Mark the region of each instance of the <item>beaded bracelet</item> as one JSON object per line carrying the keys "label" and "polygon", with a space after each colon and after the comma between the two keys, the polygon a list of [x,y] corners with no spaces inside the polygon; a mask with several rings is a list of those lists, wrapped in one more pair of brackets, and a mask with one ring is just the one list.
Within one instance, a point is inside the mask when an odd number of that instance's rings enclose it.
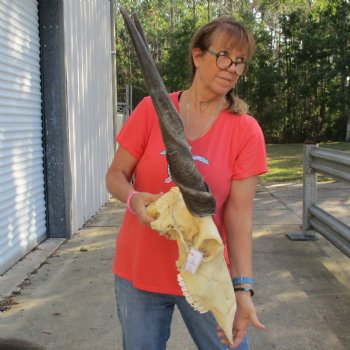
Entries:
{"label": "beaded bracelet", "polygon": [[254,283],[254,282],[253,278],[246,276],[237,276],[232,279],[232,282],[234,286],[238,285],[245,284],[253,285]]}
{"label": "beaded bracelet", "polygon": [[238,287],[234,287],[234,291],[237,292],[249,292],[252,298],[254,295],[254,290],[252,288]]}
{"label": "beaded bracelet", "polygon": [[127,207],[130,211],[131,213],[135,215],[135,213],[131,206],[131,201],[133,197],[137,192],[138,194],[138,191],[133,190],[129,195],[127,199]]}

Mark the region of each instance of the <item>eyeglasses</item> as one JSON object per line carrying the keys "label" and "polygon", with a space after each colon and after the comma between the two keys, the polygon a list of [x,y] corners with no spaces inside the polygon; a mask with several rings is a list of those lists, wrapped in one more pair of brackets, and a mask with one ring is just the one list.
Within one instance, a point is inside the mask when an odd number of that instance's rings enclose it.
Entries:
{"label": "eyeglasses", "polygon": [[234,63],[235,67],[235,71],[237,75],[241,76],[245,74],[247,69],[247,66],[245,62],[239,61],[234,61],[229,57],[225,51],[223,51],[217,52],[210,49],[206,50],[211,54],[215,56],[216,56],[216,63],[217,67],[221,70],[228,70]]}

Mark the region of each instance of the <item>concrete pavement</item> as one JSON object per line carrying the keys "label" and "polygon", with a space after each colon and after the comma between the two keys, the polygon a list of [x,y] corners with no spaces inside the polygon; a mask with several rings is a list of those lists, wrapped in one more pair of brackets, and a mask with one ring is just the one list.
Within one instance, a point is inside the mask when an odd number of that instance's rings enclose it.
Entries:
{"label": "concrete pavement", "polygon": [[[306,349],[329,350],[350,350],[350,335],[348,331],[350,320],[350,260],[321,237],[315,242],[293,242],[286,238],[287,233],[300,230],[301,220],[302,188],[301,184],[266,184],[259,186],[255,202],[254,221],[254,259],[256,283],[254,299],[260,319],[266,326],[264,332],[249,328],[249,336],[252,350],[302,350]],[[115,239],[125,208],[120,203],[112,202],[101,209],[99,213],[69,241],[47,240],[0,278],[0,308],[7,311],[0,312],[0,338],[17,338],[27,340],[48,350],[70,350],[83,349],[106,350],[121,350],[121,334],[115,314],[114,289],[111,268]],[[350,225],[350,188],[340,183],[318,185],[318,205]],[[196,349],[183,324],[179,314],[175,311],[171,333],[168,350],[192,350]],[[11,298],[3,298],[14,292]]]}

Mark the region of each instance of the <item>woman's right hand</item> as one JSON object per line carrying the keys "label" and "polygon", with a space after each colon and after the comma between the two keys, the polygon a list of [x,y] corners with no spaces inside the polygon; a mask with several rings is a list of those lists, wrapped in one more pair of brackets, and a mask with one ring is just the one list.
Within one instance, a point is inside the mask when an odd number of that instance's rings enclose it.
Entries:
{"label": "woman's right hand", "polygon": [[140,222],[145,225],[150,226],[150,223],[155,220],[151,216],[147,215],[146,209],[149,204],[155,201],[162,195],[163,195],[163,192],[162,192],[158,194],[153,194],[145,192],[138,192],[133,195],[133,196],[130,202],[130,205],[135,214]]}

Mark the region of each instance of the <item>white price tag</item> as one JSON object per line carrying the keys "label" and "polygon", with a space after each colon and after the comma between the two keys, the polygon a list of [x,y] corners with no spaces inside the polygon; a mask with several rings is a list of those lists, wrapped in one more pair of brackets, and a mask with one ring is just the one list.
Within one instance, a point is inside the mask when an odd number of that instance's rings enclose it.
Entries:
{"label": "white price tag", "polygon": [[190,252],[186,260],[185,265],[185,270],[186,270],[191,273],[194,274],[196,273],[199,266],[203,258],[203,253],[200,251],[194,248],[191,248]]}

